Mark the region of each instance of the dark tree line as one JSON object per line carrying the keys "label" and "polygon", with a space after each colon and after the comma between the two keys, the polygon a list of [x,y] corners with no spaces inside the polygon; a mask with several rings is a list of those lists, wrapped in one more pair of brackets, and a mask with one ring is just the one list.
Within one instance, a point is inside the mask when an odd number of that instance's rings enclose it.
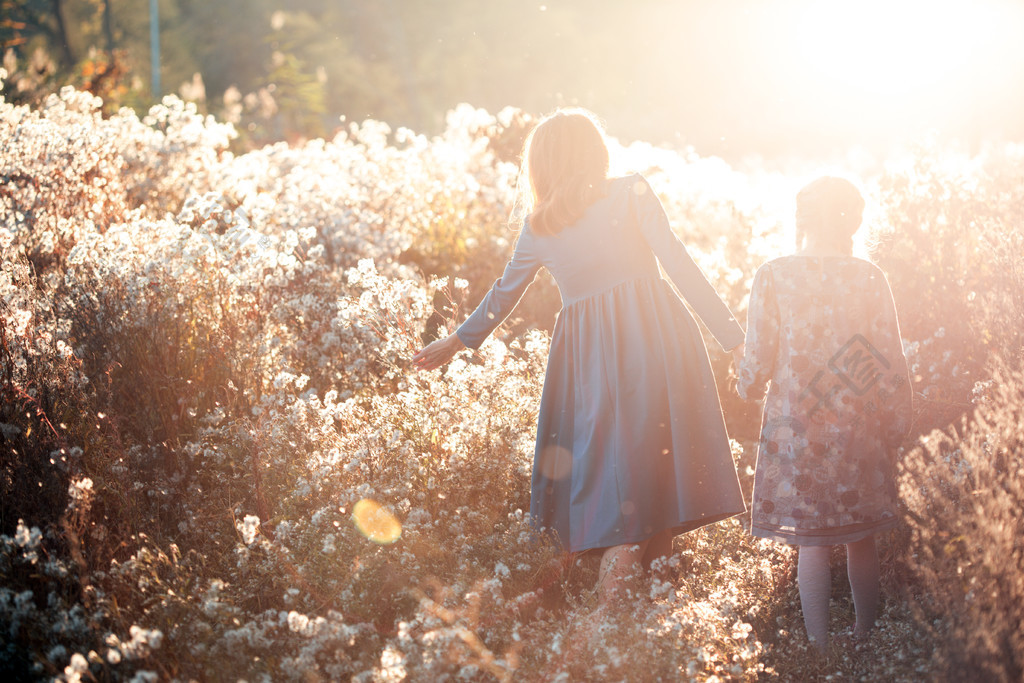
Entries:
{"label": "dark tree line", "polygon": [[[224,95],[259,93],[273,100],[282,134],[314,135],[329,132],[342,114],[351,121],[371,117],[426,131],[439,129],[446,111],[463,100],[495,111],[508,104],[543,111],[565,101],[593,105],[623,78],[613,39],[599,28],[617,6],[614,2],[562,2],[544,6],[504,0],[481,4],[473,0],[381,0],[373,3],[360,0],[160,0],[161,78],[166,90],[178,92],[199,73],[205,92],[185,89],[194,97],[202,95],[210,112],[224,108]],[[95,91],[113,108],[123,105],[144,107],[154,100],[150,87],[149,3],[145,0],[1,0],[0,45],[8,53],[8,69],[35,79],[6,97],[29,99],[68,82]],[[97,81],[97,74],[110,74],[108,81]]]}

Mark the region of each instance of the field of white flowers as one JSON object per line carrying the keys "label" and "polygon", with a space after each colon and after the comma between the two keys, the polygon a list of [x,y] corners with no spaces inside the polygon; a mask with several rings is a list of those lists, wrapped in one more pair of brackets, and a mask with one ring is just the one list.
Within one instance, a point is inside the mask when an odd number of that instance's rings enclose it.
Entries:
{"label": "field of white flowers", "polygon": [[[1024,670],[1024,589],[1021,341],[1024,315],[1024,146],[996,145],[970,155],[924,146],[863,178],[872,209],[870,249],[893,283],[917,395],[916,430],[905,445],[900,478],[906,523],[883,541],[883,614],[871,643],[815,660],[803,644],[791,549],[749,538],[742,516],[683,537],[628,610],[593,625],[595,557],[566,558],[531,528],[526,514],[536,412],[557,291],[542,278],[496,337],[439,373],[417,374],[409,366],[413,351],[466,313],[496,277],[511,248],[522,112],[452,111],[445,132],[434,139],[372,121],[350,125],[333,139],[232,152],[233,130],[171,96],[141,119],[129,110],[105,118],[93,96],[67,88],[34,109],[0,102],[0,664],[6,680],[488,681],[651,680],[1019,680]],[[731,167],[723,161],[636,143],[617,149],[620,167],[646,173],[697,261],[738,313],[756,266],[786,250],[793,192],[815,167],[790,172]],[[749,495],[758,410],[732,397],[727,358],[711,343],[739,470]],[[853,623],[841,554],[834,561],[833,628]]]}

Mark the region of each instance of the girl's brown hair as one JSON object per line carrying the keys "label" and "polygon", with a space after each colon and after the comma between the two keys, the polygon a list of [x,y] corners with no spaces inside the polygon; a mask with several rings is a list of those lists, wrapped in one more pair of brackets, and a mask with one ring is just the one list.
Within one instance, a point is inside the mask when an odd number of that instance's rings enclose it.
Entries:
{"label": "girl's brown hair", "polygon": [[565,109],[543,118],[527,137],[524,149],[524,159],[532,200],[532,210],[528,217],[531,230],[538,234],[553,234],[578,220],[590,204],[604,195],[609,168],[609,150],[601,127],[594,114],[582,109]]}
{"label": "girl's brown hair", "polygon": [[847,253],[852,252],[852,237],[861,225],[865,202],[860,192],[852,182],[841,177],[825,176],[812,181],[798,192],[796,200],[797,207],[796,218],[796,243],[797,249],[803,248],[807,235],[814,235],[818,241],[832,245]]}

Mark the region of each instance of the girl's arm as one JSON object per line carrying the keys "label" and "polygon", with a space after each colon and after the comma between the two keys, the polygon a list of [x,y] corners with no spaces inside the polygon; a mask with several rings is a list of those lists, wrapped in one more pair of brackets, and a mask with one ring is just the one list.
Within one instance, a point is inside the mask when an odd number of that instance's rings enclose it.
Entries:
{"label": "girl's arm", "polygon": [[774,373],[779,339],[779,319],[770,265],[766,264],[761,266],[755,274],[748,305],[747,318],[747,336],[745,346],[745,354],[738,368],[738,378],[737,391],[742,398],[748,400],[757,400],[763,397],[769,380]]}
{"label": "girl's arm", "polygon": [[478,348],[491,332],[512,312],[526,290],[532,282],[541,265],[530,236],[525,225],[511,259],[507,264],[501,277],[497,279],[475,310],[457,330],[446,338],[435,341],[414,355],[413,360],[419,368],[429,370],[439,367],[447,362],[459,351],[465,348]]}
{"label": "girl's arm", "polygon": [[453,333],[444,338],[434,341],[414,355],[413,361],[417,368],[423,370],[432,370],[442,366],[453,358],[455,354],[466,348],[457,335]]}
{"label": "girl's arm", "polygon": [[637,175],[632,191],[631,200],[634,212],[644,237],[673,283],[725,350],[730,350],[744,342],[744,332],[729,309],[689,254],[680,239],[672,230],[663,206],[651,187],[642,176]]}
{"label": "girl's arm", "polygon": [[872,335],[880,351],[890,364],[888,375],[881,380],[878,395],[882,403],[880,407],[886,410],[887,419],[883,421],[884,438],[887,445],[891,448],[898,447],[909,431],[912,420],[912,391],[907,360],[903,348],[895,302],[889,284],[880,269],[874,278],[878,282],[877,293],[877,316],[873,326]]}

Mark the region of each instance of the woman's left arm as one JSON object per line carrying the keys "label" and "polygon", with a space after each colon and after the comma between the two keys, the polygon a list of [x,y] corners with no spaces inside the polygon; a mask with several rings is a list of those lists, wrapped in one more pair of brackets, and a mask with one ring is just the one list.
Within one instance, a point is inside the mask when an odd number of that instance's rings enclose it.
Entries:
{"label": "woman's left arm", "polygon": [[634,211],[644,237],[673,283],[724,349],[728,351],[743,343],[744,331],[730,310],[687,251],[682,242],[672,230],[663,206],[651,187],[642,176],[638,176],[632,191]]}

